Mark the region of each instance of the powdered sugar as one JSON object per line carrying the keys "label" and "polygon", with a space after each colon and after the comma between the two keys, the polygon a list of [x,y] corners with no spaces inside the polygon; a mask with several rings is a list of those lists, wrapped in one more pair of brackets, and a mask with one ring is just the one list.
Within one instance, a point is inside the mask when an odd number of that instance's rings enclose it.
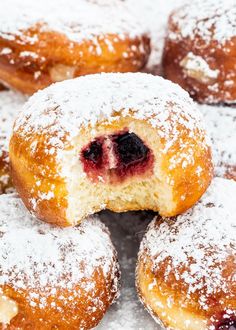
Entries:
{"label": "powdered sugar", "polygon": [[2,156],[2,152],[8,152],[8,145],[10,136],[12,131],[14,120],[26,100],[26,97],[18,93],[17,93],[10,91],[2,91],[0,94],[0,157]]}
{"label": "powdered sugar", "polygon": [[[157,220],[152,223],[141,245],[141,255],[147,252],[152,259],[154,270],[162,263],[170,257],[170,266],[166,267],[165,274],[166,280],[171,272],[174,273],[176,280],[181,280],[185,282],[188,288],[186,299],[191,299],[191,294],[198,291],[200,296],[199,303],[203,309],[207,309],[206,299],[211,295],[222,291],[230,295],[230,290],[227,283],[226,274],[223,275],[224,267],[227,258],[231,257],[235,257],[236,249],[236,222],[235,218],[236,210],[235,196],[236,192],[236,182],[220,178],[215,178],[209,189],[197,205],[184,214],[179,216],[175,219],[164,219],[159,225]],[[229,275],[229,281],[235,274],[230,273]]]}
{"label": "powdered sugar", "polygon": [[200,0],[196,0],[186,4],[173,15],[173,21],[179,28],[169,36],[173,39],[180,38],[190,38],[194,40],[196,36],[200,36],[206,43],[210,43],[213,40],[218,42],[220,46],[224,45],[227,41],[229,41],[236,36],[236,11],[235,0],[208,0],[204,1]]}
{"label": "powdered sugar", "polygon": [[[0,285],[8,284],[17,290],[26,289],[45,288],[45,294],[53,295],[56,287],[71,289],[77,284],[82,283],[84,278],[89,280],[96,268],[101,268],[105,277],[109,274],[115,279],[117,269],[116,260],[116,254],[110,239],[110,236],[105,226],[96,218],[91,218],[83,222],[79,227],[71,228],[65,228],[53,227],[38,220],[29,214],[16,194],[9,194],[0,196],[0,248],[1,252],[0,257]],[[89,292],[94,284],[87,281],[84,285],[83,289]],[[34,302],[33,294],[30,298],[30,303]],[[42,297],[40,304],[44,307],[44,301]],[[79,291],[75,294],[79,295]]]}
{"label": "powdered sugar", "polygon": [[[109,123],[119,118],[132,116],[134,119],[145,120],[156,129],[159,134],[166,142],[163,153],[167,151],[185,130],[187,135],[194,138],[196,130],[203,135],[202,119],[193,102],[185,91],[178,86],[162,78],[140,73],[133,74],[128,72],[127,74],[99,74],[91,76],[81,77],[76,79],[55,84],[48,88],[35,94],[25,105],[22,112],[16,121],[14,131],[23,136],[26,140],[31,138],[32,134],[36,132],[49,136],[49,142],[50,148],[55,147],[57,150],[65,148],[66,142],[72,141],[73,137],[77,136],[82,128],[91,129],[99,122],[106,121]],[[180,133],[179,124],[182,128]]]}
{"label": "powdered sugar", "polygon": [[5,192],[6,187],[9,185],[10,178],[9,175],[9,152],[8,154],[9,146],[9,139],[12,132],[14,120],[19,110],[22,106],[26,100],[26,98],[20,94],[10,91],[2,91],[0,94],[0,156],[1,164],[0,173],[1,171],[0,180],[0,193]]}
{"label": "powdered sugar", "polygon": [[215,174],[219,176],[224,176],[227,172],[230,172],[230,167],[236,168],[236,109],[229,107],[218,106],[198,105],[199,110],[201,111],[204,117],[206,124],[208,133],[212,141],[213,156],[215,167]]}
{"label": "powdered sugar", "polygon": [[[1,10],[2,14],[0,18],[0,35],[10,40],[22,34],[22,31],[34,26],[38,23],[42,24],[41,30],[55,31],[64,34],[72,41],[80,42],[85,39],[89,39],[106,34],[119,34],[120,37],[127,35],[134,37],[138,36],[146,31],[129,13],[124,3],[115,0],[111,2],[105,1],[73,0],[68,1],[64,0],[53,0],[49,1],[45,0],[38,1],[24,0],[24,3],[20,0],[10,0],[1,4]],[[37,39],[37,35],[32,36],[28,35],[23,37],[22,42],[27,41],[33,44]]]}
{"label": "powdered sugar", "polygon": [[184,72],[187,76],[197,80],[201,82],[202,83],[209,83],[214,82],[217,78],[219,74],[219,70],[212,70],[209,66],[207,62],[200,56],[195,55],[191,52],[189,52],[182,60],[180,63],[180,66],[183,67]]}
{"label": "powdered sugar", "polygon": [[185,2],[187,1],[182,0],[169,0],[165,1],[157,0],[126,0],[128,6],[131,13],[141,21],[143,26],[145,26],[150,31],[152,52],[147,66],[147,69],[156,74],[161,72],[160,66],[165,37],[168,18],[169,13],[174,9],[177,8]]}

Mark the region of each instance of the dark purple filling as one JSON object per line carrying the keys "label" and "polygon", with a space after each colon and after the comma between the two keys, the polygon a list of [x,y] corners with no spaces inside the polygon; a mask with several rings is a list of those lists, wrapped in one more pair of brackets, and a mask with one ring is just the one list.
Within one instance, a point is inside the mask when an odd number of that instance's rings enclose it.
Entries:
{"label": "dark purple filling", "polygon": [[99,164],[102,160],[103,153],[102,146],[102,142],[98,141],[92,141],[94,142],[90,143],[89,147],[85,149],[82,153],[83,153],[83,157],[87,160],[90,161],[95,164]]}
{"label": "dark purple filling", "polygon": [[217,330],[236,330],[236,319],[227,319],[223,321],[218,325]]}
{"label": "dark purple filling", "polygon": [[136,134],[127,132],[127,133],[120,135],[118,135],[114,136],[114,140],[113,140],[116,146],[116,153],[119,159],[119,162],[121,166],[125,166],[140,162],[146,159],[148,155],[149,149],[145,146],[143,142]]}
{"label": "dark purple filling", "polygon": [[122,180],[126,177],[144,173],[148,168],[150,169],[153,162],[153,157],[150,150],[138,136],[135,133],[124,132],[104,137],[100,137],[93,141],[81,151],[81,160],[83,164],[84,170],[91,178],[96,180],[99,177],[108,177],[109,175],[111,181],[115,182],[118,180]]}

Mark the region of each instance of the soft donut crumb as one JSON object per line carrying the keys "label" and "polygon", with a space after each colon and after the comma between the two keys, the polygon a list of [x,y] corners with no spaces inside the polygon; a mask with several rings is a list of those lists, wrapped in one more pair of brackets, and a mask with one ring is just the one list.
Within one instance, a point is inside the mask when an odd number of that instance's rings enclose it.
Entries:
{"label": "soft donut crumb", "polygon": [[12,299],[0,293],[0,323],[5,324],[9,324],[12,319],[18,314],[18,304]]}

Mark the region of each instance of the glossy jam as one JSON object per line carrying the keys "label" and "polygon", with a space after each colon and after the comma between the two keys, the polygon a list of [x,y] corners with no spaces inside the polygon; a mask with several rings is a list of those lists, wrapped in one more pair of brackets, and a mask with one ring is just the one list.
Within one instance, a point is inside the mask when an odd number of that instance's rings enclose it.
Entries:
{"label": "glossy jam", "polygon": [[95,180],[101,179],[112,182],[123,181],[130,176],[141,175],[145,173],[152,168],[153,158],[151,151],[136,134],[126,131],[113,135],[105,136],[97,138],[82,150],[81,157],[85,173],[92,179]]}
{"label": "glossy jam", "polygon": [[87,161],[91,163],[91,165],[97,166],[101,165],[102,161],[103,153],[102,146],[102,142],[100,141],[93,141],[89,146],[89,147],[84,150],[83,153],[83,158]]}
{"label": "glossy jam", "polygon": [[128,166],[136,164],[136,163],[144,161],[147,157],[149,152],[149,149],[145,146],[143,142],[136,134],[132,133],[125,133],[125,134],[114,136],[113,140],[115,145],[115,151],[119,160],[119,165],[122,166]]}

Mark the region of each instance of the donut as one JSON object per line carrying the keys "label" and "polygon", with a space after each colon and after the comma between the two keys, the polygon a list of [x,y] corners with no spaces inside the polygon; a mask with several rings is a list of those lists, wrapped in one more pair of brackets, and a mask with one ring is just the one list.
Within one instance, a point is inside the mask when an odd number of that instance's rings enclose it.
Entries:
{"label": "donut", "polygon": [[204,105],[198,105],[199,109],[203,115],[206,123],[207,131],[212,141],[213,163],[214,161],[215,176],[224,177],[230,179],[236,180],[236,111],[231,107],[216,106]]}
{"label": "donut", "polygon": [[173,218],[164,218],[156,217],[150,226],[141,244],[137,267],[137,287],[141,300],[155,319],[169,329],[194,330],[234,330],[236,326],[236,288],[235,284],[236,264],[236,205],[235,201],[236,187],[236,181],[215,177],[209,189],[199,202],[191,209],[185,213]]}
{"label": "donut", "polygon": [[133,72],[138,71],[146,64],[150,51],[150,38],[147,31],[128,11],[125,4],[120,1],[106,2],[83,0],[53,0],[49,1],[45,0],[37,1],[25,0],[23,5],[21,0],[9,0],[8,3],[3,3],[1,9],[3,14],[0,18],[0,81],[9,86],[24,93],[31,94],[38,90],[46,87],[52,83],[83,75],[102,72]]}
{"label": "donut", "polygon": [[199,102],[212,104],[217,103],[236,103],[236,75],[235,71],[236,61],[236,8],[234,0],[209,0],[203,1],[199,0],[195,0],[175,11],[170,15],[163,58],[163,67],[165,77],[179,84],[186,90]]}
{"label": "donut", "polygon": [[211,152],[202,122],[202,117],[187,93],[178,86],[162,78],[142,73],[108,73],[81,77],[55,84],[31,97],[16,120],[10,146],[11,171],[16,188],[28,209],[41,219],[62,226],[75,225],[85,217],[106,208],[116,212],[143,210],[159,211],[161,215],[171,216],[182,212],[192,206],[202,195],[210,183],[212,176]]}
{"label": "donut", "polygon": [[12,188],[12,184],[10,176],[9,161],[9,146],[8,146],[11,133],[14,121],[19,109],[21,108],[26,100],[26,98],[20,94],[10,91],[4,91],[0,93],[0,194],[5,193],[8,189]]}
{"label": "donut", "polygon": [[78,227],[65,228],[55,227],[45,223],[30,215],[19,198],[16,194],[6,194],[0,196],[0,230],[1,234],[0,241],[1,252],[0,257],[0,319],[1,329],[38,329],[49,330],[56,329],[65,330],[90,329],[96,326],[118,294],[119,268],[117,262],[117,254],[111,242],[108,230],[97,217],[86,219]]}

